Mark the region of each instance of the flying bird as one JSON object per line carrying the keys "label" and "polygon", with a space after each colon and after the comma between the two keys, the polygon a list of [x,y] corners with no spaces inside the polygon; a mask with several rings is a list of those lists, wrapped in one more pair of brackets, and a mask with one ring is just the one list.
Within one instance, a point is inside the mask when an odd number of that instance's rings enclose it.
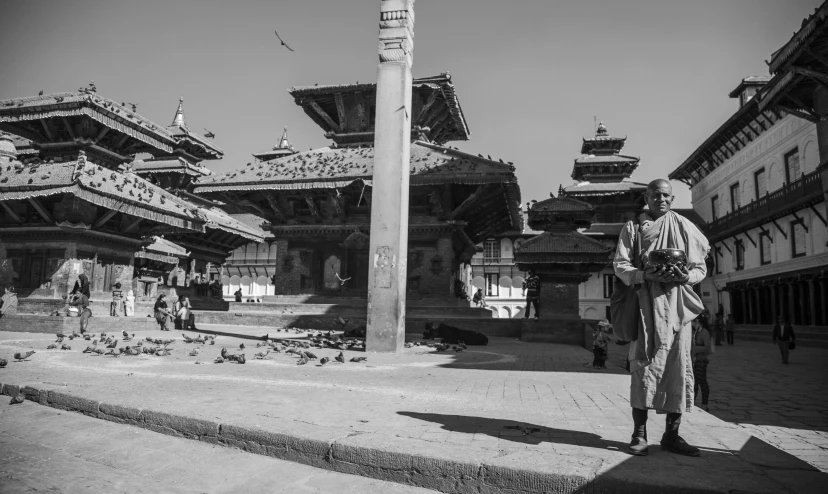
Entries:
{"label": "flying bird", "polygon": [[38,94],[40,96],[42,96],[44,93],[43,89],[42,91],[41,89]]}
{"label": "flying bird", "polygon": [[295,51],[289,46],[288,46],[280,36],[277,31],[274,30],[274,31],[282,46],[286,47],[286,48],[292,52]]}
{"label": "flying bird", "polygon": [[214,139],[215,137],[215,133],[212,132],[205,128],[203,129],[206,131],[204,135],[207,138]]}

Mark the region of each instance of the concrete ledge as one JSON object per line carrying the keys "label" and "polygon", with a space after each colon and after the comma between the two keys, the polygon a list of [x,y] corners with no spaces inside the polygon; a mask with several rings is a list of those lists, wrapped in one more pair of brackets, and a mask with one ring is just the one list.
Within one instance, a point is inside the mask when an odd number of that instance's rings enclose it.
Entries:
{"label": "concrete ledge", "polygon": [[194,439],[326,469],[459,494],[600,493],[655,493],[668,492],[672,494],[723,493],[773,493],[789,491],[763,473],[761,464],[734,456],[720,461],[735,463],[727,469],[735,480],[728,485],[719,485],[715,479],[699,478],[699,466],[677,461],[674,456],[658,455],[639,460],[647,463],[647,468],[619,469],[602,459],[600,453],[592,456],[520,451],[510,453],[464,445],[440,443],[373,433],[357,433],[320,428],[308,424],[296,423],[277,425],[285,430],[273,431],[247,428],[153,410],[145,410],[97,401],[32,385],[22,386],[0,382],[0,393],[13,396],[22,389],[30,400],[56,408],[83,413],[98,418],[141,427],[165,434]]}

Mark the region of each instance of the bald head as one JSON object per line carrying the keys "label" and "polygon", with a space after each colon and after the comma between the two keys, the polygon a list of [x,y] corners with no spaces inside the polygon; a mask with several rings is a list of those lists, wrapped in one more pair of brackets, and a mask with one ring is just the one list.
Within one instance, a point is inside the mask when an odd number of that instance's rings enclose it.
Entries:
{"label": "bald head", "polygon": [[666,188],[672,195],[672,189],[671,185],[668,180],[662,179],[657,179],[650,182],[647,187],[647,193],[657,190]]}
{"label": "bald head", "polygon": [[646,197],[650,215],[657,219],[669,212],[673,199],[672,189],[671,184],[666,180],[662,179],[658,179],[648,183]]}

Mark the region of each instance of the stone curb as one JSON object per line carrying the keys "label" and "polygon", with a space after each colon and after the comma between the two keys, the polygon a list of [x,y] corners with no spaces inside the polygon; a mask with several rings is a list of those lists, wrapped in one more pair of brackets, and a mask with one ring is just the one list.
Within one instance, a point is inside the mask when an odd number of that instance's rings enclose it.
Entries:
{"label": "stone curb", "polygon": [[[592,494],[607,493],[657,493],[686,494],[720,493],[724,491],[713,487],[666,482],[661,479],[638,480],[605,472],[605,462],[597,457],[578,457],[551,453],[487,451],[469,446],[453,445],[448,449],[443,445],[415,439],[404,439],[372,433],[353,433],[334,438],[312,433],[302,436],[253,429],[161,412],[106,403],[34,386],[0,383],[0,395],[14,396],[22,391],[28,400],[44,405],[118,423],[132,425],[168,435],[197,440],[329,470],[431,489],[452,494],[503,494],[564,493]],[[789,492],[784,488],[767,478],[769,492]]]}

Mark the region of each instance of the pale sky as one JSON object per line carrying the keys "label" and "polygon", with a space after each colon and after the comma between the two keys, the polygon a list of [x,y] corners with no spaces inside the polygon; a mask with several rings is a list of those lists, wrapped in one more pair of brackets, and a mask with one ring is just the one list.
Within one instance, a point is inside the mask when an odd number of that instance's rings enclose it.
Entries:
{"label": "pale sky", "polygon": [[[766,62],[821,2],[814,0],[644,0],[584,1],[526,0],[515,2],[480,0],[419,0],[415,5],[414,77],[450,72],[472,133],[470,141],[452,143],[462,150],[515,162],[524,201],[544,199],[561,184],[568,185],[573,161],[579,155],[581,139],[593,135],[593,116],[604,122],[612,135],[629,137],[623,153],[641,157],[641,164],[632,179],[643,182],[666,176],[737,109],[737,101],[726,96],[745,76],[767,74]],[[225,172],[253,160],[250,154],[272,148],[287,125],[291,141],[301,150],[325,146],[329,141],[286,92],[291,86],[375,81],[379,0],[276,0],[219,2],[211,0],[0,0],[0,99],[74,90],[94,79],[101,96],[139,104],[138,112],[159,124],[169,125],[182,95],[189,129],[203,132],[205,127],[216,134],[216,144],[226,152],[224,160],[205,163],[216,172]],[[689,189],[675,182],[676,207],[690,207]],[[297,51],[290,52],[279,46],[274,29]]]}

